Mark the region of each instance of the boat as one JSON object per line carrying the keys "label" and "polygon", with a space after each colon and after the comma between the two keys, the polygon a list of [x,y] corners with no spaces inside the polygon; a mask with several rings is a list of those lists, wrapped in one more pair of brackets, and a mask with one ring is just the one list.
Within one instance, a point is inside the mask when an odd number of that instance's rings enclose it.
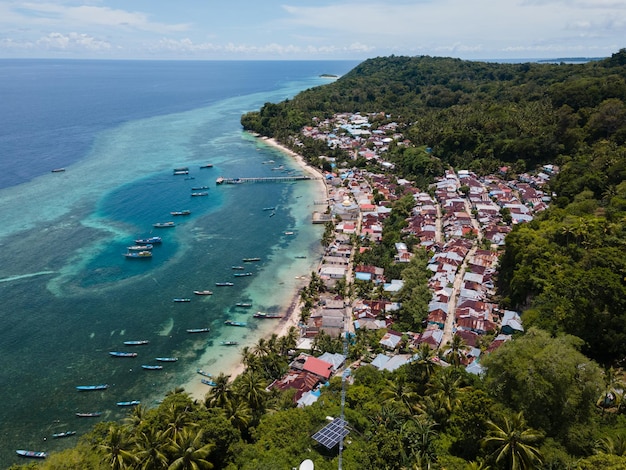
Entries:
{"label": "boat", "polygon": [[90,391],[101,390],[105,390],[109,388],[109,384],[99,384],[95,385],[88,385],[76,386],[77,391]]}
{"label": "boat", "polygon": [[272,217],[276,215],[276,212],[274,211],[270,213],[269,217]]}
{"label": "boat", "polygon": [[304,256],[300,255],[302,256],[295,256],[296,259],[305,259],[308,257]]}
{"label": "boat", "polygon": [[149,344],[149,341],[147,340],[131,340],[127,341],[124,341],[123,344],[132,346],[143,345]]}
{"label": "boat", "polygon": [[16,450],[17,455],[22,456],[20,457],[36,458],[45,459],[48,455],[48,453],[42,451],[20,450]]}
{"label": "boat", "polygon": [[183,210],[181,211],[173,211],[169,213],[173,216],[181,216],[190,215],[192,211],[188,210]]}
{"label": "boat", "polygon": [[253,257],[251,258],[243,258],[243,262],[253,262],[260,261],[261,258],[257,257]]}
{"label": "boat", "polygon": [[63,438],[72,436],[76,434],[76,431],[64,431],[66,432],[53,433],[52,436],[54,438]]}
{"label": "boat", "polygon": [[159,365],[143,365],[141,366],[143,369],[150,370],[159,370],[163,369],[163,366]]}
{"label": "boat", "polygon": [[192,292],[196,295],[212,295],[213,293],[212,291],[208,290],[204,290],[200,291],[196,290]]}
{"label": "boat", "polygon": [[197,373],[206,377],[211,377],[213,376],[209,373],[201,369],[197,369]]}
{"label": "boat", "polygon": [[189,302],[192,300],[188,298],[175,298],[174,297],[173,302]]}
{"label": "boat", "polygon": [[138,353],[134,352],[125,352],[113,351],[108,353],[113,357],[136,357]]}
{"label": "boat", "polygon": [[152,252],[150,251],[145,250],[143,251],[130,251],[122,255],[128,259],[151,259],[152,257]]}
{"label": "boat", "polygon": [[178,358],[176,357],[156,357],[155,360],[161,362],[174,362],[178,361]]}
{"label": "boat", "polygon": [[135,406],[140,404],[140,401],[138,400],[134,400],[130,401],[121,401],[116,403],[116,405],[121,407],[124,406]]}
{"label": "boat", "polygon": [[276,209],[276,207],[267,207],[263,208],[263,211],[272,211]]}
{"label": "boat", "polygon": [[218,177],[216,180],[216,184],[219,185],[223,184],[224,182],[224,178],[222,177]]}
{"label": "boat", "polygon": [[151,244],[145,244],[143,245],[138,245],[128,246],[127,249],[129,251],[148,251],[153,249],[153,245]]}
{"label": "boat", "polygon": [[252,307],[252,304],[250,303],[237,302],[236,305],[237,307],[248,308]]}
{"label": "boat", "polygon": [[262,164],[271,164],[275,163],[274,160],[270,160],[266,161],[263,161]]}
{"label": "boat", "polygon": [[102,414],[102,412],[79,412],[75,413],[76,416],[81,418],[85,418],[100,417]]}
{"label": "boat", "polygon": [[180,170],[178,171],[174,171],[173,174],[176,175],[185,175],[189,174],[189,171]]}
{"label": "boat", "polygon": [[139,245],[146,244],[158,244],[162,243],[162,238],[157,236],[153,236],[155,237],[151,237],[143,239],[136,239],[135,242],[137,244],[141,244]]}
{"label": "boat", "polygon": [[285,231],[284,234],[287,235],[292,235],[295,233],[292,231]]}
{"label": "boat", "polygon": [[209,332],[210,330],[210,328],[206,327],[202,328],[198,328],[186,329],[187,333],[202,333]]}
{"label": "boat", "polygon": [[184,166],[185,167],[180,167],[174,168],[173,172],[182,171],[188,171],[189,169],[188,167]]}
{"label": "boat", "polygon": [[226,340],[228,341],[221,341],[220,344],[226,346],[232,346],[240,344],[236,341]]}
{"label": "boat", "polygon": [[205,379],[204,378],[200,381],[204,384],[214,387],[217,385],[216,382],[212,381],[213,380]]}
{"label": "boat", "polygon": [[268,319],[278,319],[284,317],[279,313],[271,313],[261,312],[257,312],[253,314],[254,319],[255,318]]}
{"label": "boat", "polygon": [[207,190],[210,188],[207,186],[199,186],[195,187],[192,187],[191,190],[194,191],[198,191]]}
{"label": "boat", "polygon": [[201,164],[200,169],[211,168],[213,167],[213,164],[204,164],[206,165],[202,165]]}
{"label": "boat", "polygon": [[58,168],[51,170],[52,173],[56,173],[65,172],[65,168]]}
{"label": "boat", "polygon": [[243,273],[235,273],[234,276],[237,277],[243,277],[252,276],[252,273],[250,272],[247,272]]}
{"label": "boat", "polygon": [[247,326],[247,323],[245,322],[236,321],[230,320],[226,320],[224,323],[227,325],[234,326],[243,327]]}
{"label": "boat", "polygon": [[195,197],[208,196],[209,193],[207,192],[194,192],[190,194],[192,195],[190,196]]}
{"label": "boat", "polygon": [[172,221],[167,221],[169,222],[158,222],[154,224],[153,225],[154,228],[168,228],[176,226],[174,225],[176,224]]}
{"label": "boat", "polygon": [[232,286],[235,284],[231,282],[216,282],[215,285],[218,286]]}
{"label": "boat", "polygon": [[244,266],[238,266],[235,265],[231,266],[231,269],[236,270],[243,270],[245,269]]}

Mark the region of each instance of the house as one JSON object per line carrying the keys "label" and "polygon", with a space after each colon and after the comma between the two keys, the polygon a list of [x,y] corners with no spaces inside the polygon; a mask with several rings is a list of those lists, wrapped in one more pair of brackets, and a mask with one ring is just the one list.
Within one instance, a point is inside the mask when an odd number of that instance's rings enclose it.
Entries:
{"label": "house", "polygon": [[388,330],[387,332],[379,342],[385,349],[391,350],[395,350],[401,341],[402,339],[402,334],[398,332],[392,330]]}

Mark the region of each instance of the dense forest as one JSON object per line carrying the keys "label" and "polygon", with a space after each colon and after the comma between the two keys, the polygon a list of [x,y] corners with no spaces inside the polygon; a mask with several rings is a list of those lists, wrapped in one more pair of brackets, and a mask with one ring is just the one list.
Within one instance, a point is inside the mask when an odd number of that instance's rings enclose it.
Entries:
{"label": "dense forest", "polygon": [[[297,147],[314,165],[319,154],[333,155],[346,165],[372,165],[299,136],[302,127],[339,112],[382,112],[380,119],[396,122],[411,146],[391,146],[387,158],[396,164],[396,175],[425,183],[449,166],[463,167],[484,175],[506,165],[518,173],[550,162],[562,170],[549,186],[554,198],[550,208],[530,223],[518,225],[507,237],[499,271],[499,295],[502,306],[522,310],[526,332],[482,358],[483,376],[468,374],[462,365],[463,341],[454,341],[440,357],[451,366],[442,368],[428,345],[413,352],[413,361],[393,372],[381,371],[366,363],[380,351],[380,331],[358,331],[348,349],[348,364],[363,357],[361,365],[352,371],[345,397],[345,417],[350,429],[341,458],[343,469],[626,469],[626,418],[623,404],[626,382],[620,367],[626,357],[626,149],[626,49],[607,59],[581,64],[496,64],[427,57],[390,57],[367,60],[337,81],[242,116],[243,127]],[[247,371],[233,381],[221,374],[203,400],[194,400],[181,389],[171,391],[157,408],[136,407],[122,423],[100,423],[72,449],[53,454],[36,469],[290,469],[311,458],[318,470],[338,468],[340,456],[313,441],[311,436],[328,422],[327,417],[340,415],[342,377],[332,378],[317,402],[304,408],[295,408],[292,392],[266,391],[267,385],[286,371],[296,332],[285,337],[264,339],[241,355]],[[428,293],[425,287],[427,253],[418,253],[404,269],[392,265],[389,254],[402,229],[409,197],[396,200],[393,215],[385,222],[383,241],[363,255],[362,262],[380,262],[409,284],[398,300],[410,304]],[[321,333],[315,341],[312,354],[342,351],[342,343]],[[302,295],[307,305],[314,303],[322,287],[314,275]],[[432,156],[413,150],[425,146],[432,148]]]}

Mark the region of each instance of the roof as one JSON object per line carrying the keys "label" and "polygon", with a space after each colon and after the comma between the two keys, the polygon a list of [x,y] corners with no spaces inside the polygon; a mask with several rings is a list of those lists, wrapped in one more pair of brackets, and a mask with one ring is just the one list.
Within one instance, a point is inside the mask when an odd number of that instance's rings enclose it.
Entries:
{"label": "roof", "polygon": [[333,366],[331,363],[325,361],[315,357],[309,356],[306,360],[303,366],[303,370],[307,371],[319,376],[327,379],[330,377]]}

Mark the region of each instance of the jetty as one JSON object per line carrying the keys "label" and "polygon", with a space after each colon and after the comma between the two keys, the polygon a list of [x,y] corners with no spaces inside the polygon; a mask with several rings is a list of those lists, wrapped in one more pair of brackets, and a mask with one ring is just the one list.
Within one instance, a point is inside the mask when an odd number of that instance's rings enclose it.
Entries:
{"label": "jetty", "polygon": [[256,183],[288,182],[291,181],[316,180],[322,179],[323,177],[303,176],[288,176],[266,177],[243,177],[237,178],[219,177],[215,180],[217,185],[226,184]]}

